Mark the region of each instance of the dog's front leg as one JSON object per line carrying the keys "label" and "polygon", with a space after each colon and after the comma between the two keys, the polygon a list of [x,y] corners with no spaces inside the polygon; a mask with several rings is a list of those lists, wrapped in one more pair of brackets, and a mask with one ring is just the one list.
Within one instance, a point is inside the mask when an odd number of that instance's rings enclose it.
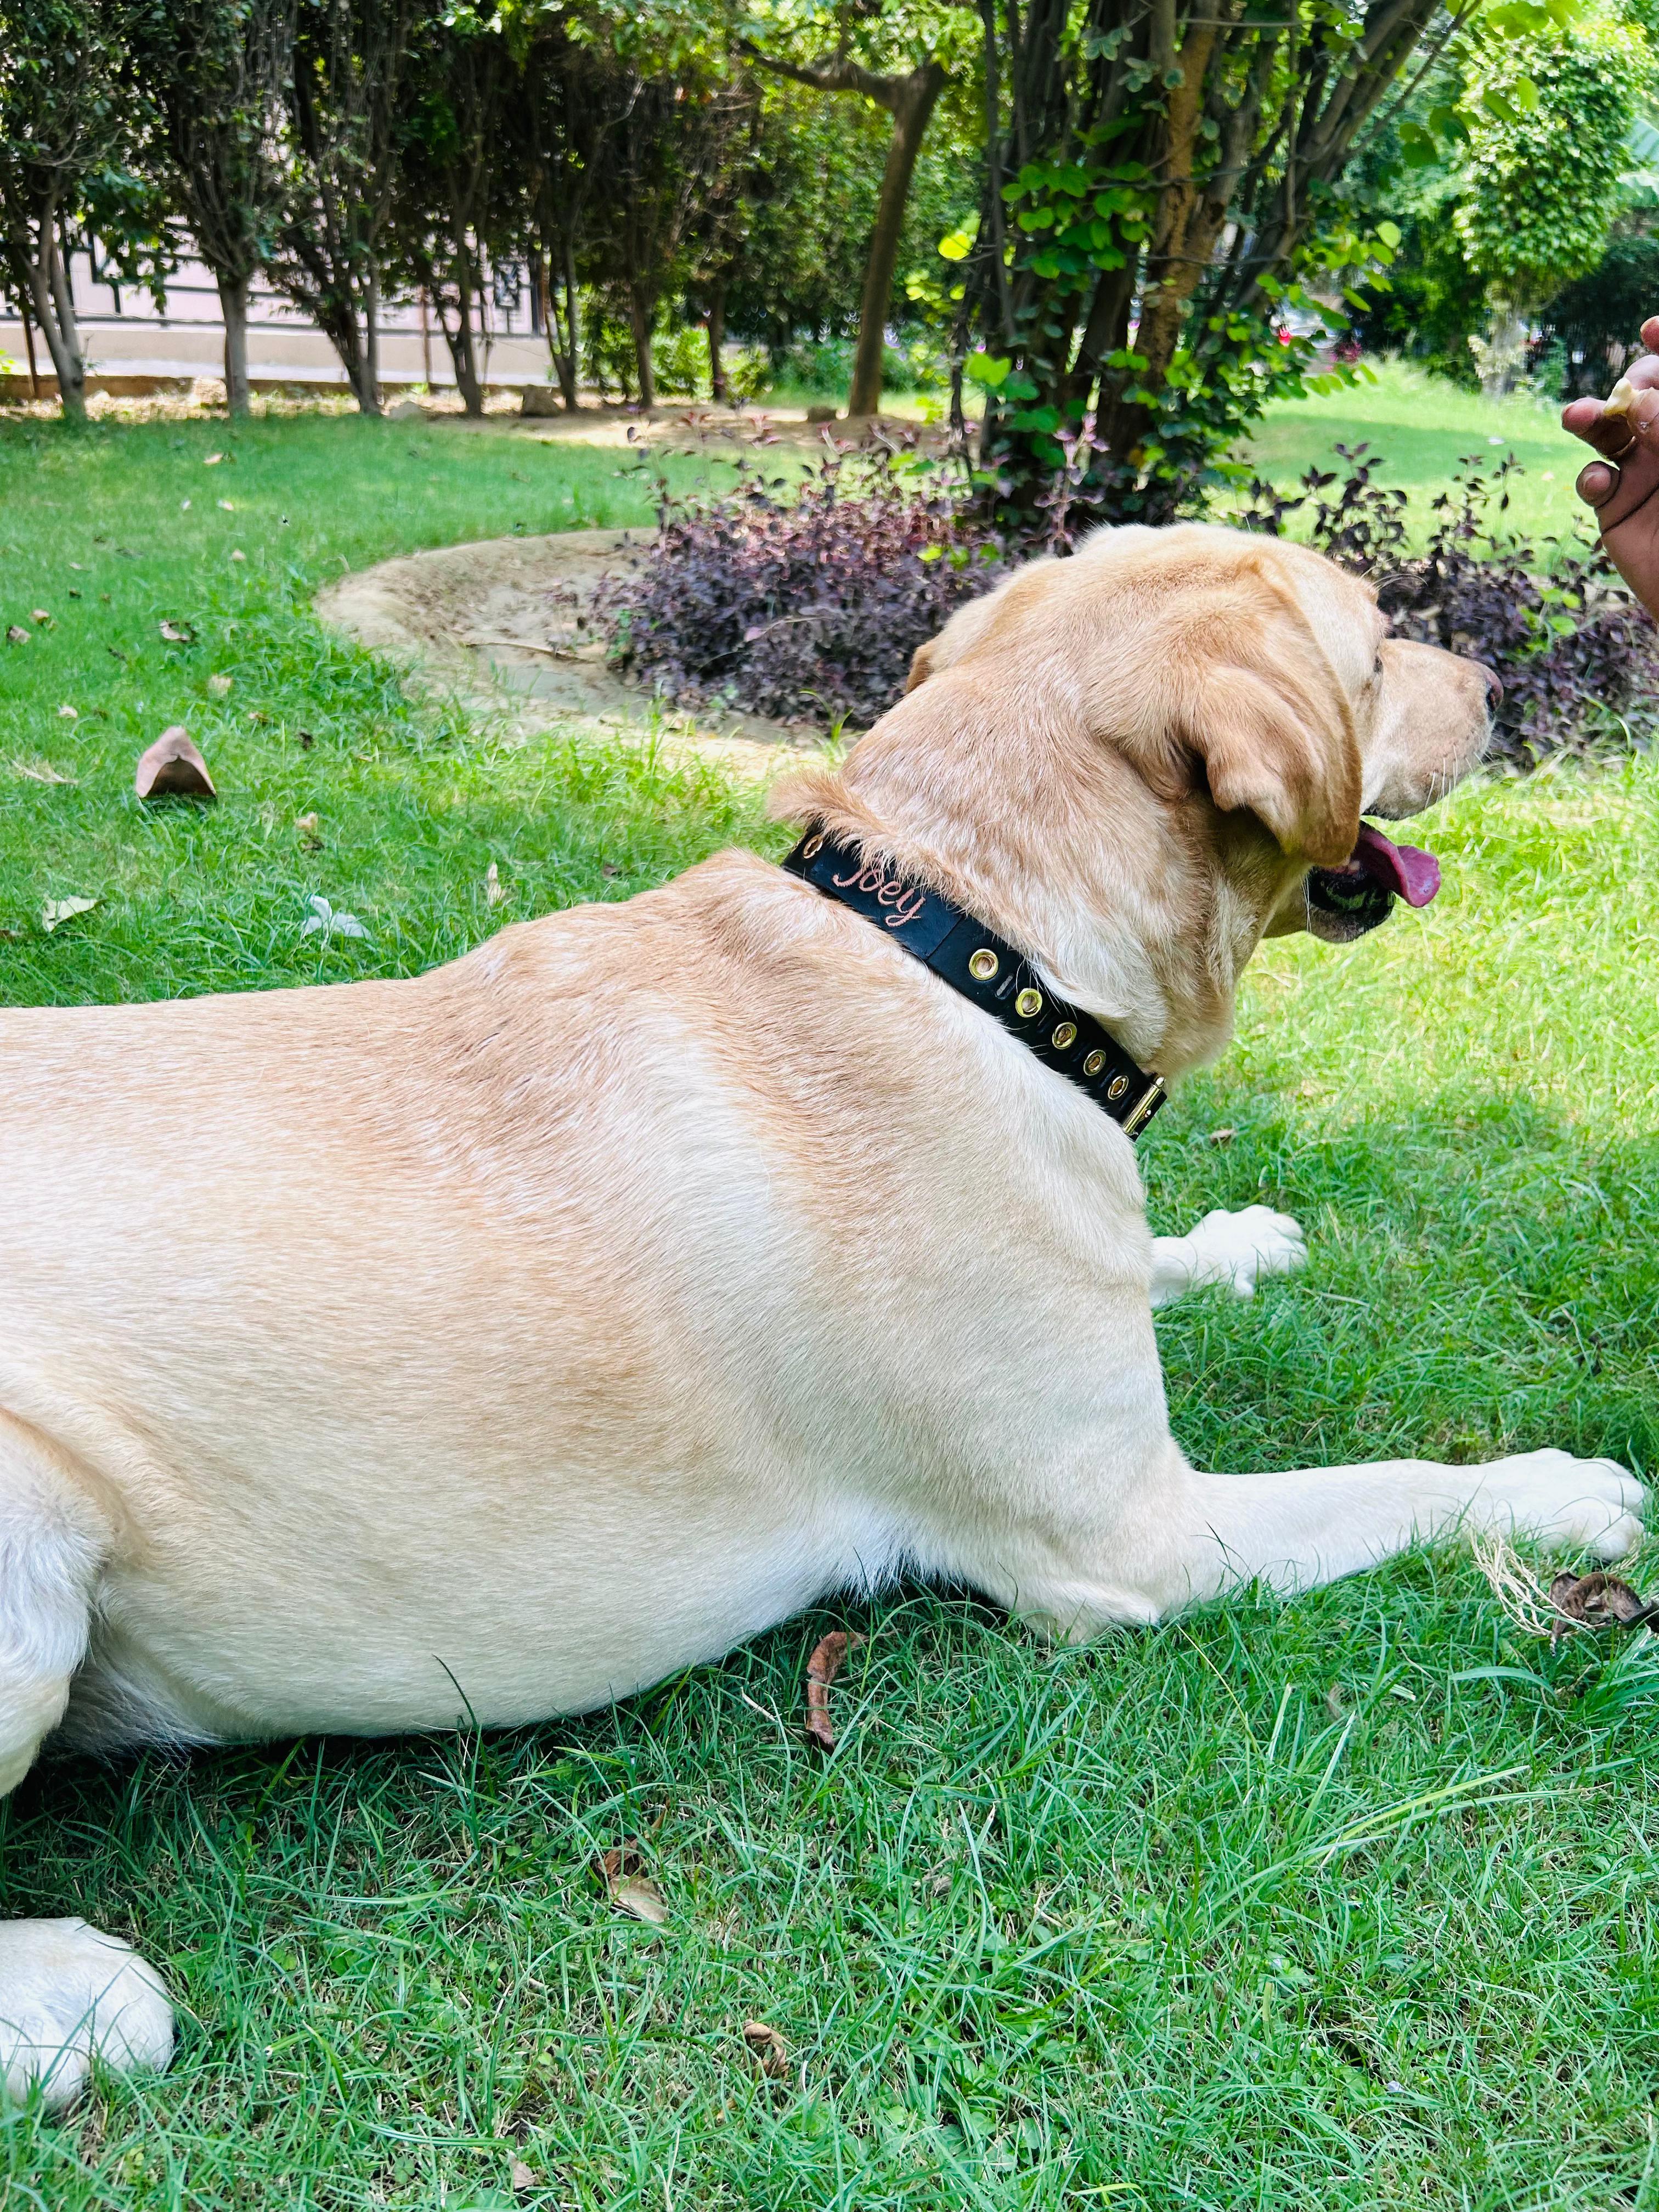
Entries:
{"label": "dog's front leg", "polygon": [[1306,1245],[1300,1226],[1292,1218],[1261,1205],[1234,1212],[1218,1209],[1208,1213],[1184,1237],[1154,1239],[1150,1302],[1158,1309],[1199,1287],[1224,1284],[1238,1297],[1250,1297],[1261,1277],[1297,1271],[1306,1263]]}
{"label": "dog's front leg", "polygon": [[1189,1469],[1183,1508],[1191,1595],[1206,1597],[1237,1582],[1257,1579],[1288,1595],[1376,1565],[1418,1540],[1489,1531],[1531,1538],[1547,1547],[1587,1547],[1603,1561],[1619,1559],[1641,1538],[1644,1487],[1611,1459],[1581,1459],[1559,1449],[1542,1449],[1468,1467],[1412,1460],[1249,1475],[1205,1476]]}
{"label": "dog's front leg", "polygon": [[[29,1425],[0,1416],[0,1797],[23,1779],[43,1739],[64,1712],[72,1674],[83,1659],[109,1531],[67,1465]],[[19,2100],[38,2084],[48,2108],[63,2107],[85,2088],[94,2057],[116,2071],[166,2065],[173,2046],[173,2013],[159,1977],[127,1944],[73,1917],[0,1923],[0,2088]]]}
{"label": "dog's front leg", "polygon": [[1205,1474],[1187,1464],[1171,1443],[1161,1464],[1151,1455],[1140,1480],[1117,1486],[1112,1517],[1073,1552],[1083,1572],[1029,1577],[1015,1609],[1066,1640],[1079,1640],[1114,1624],[1147,1623],[1254,1580],[1288,1596],[1375,1565],[1418,1541],[1491,1530],[1533,1539],[1547,1547],[1586,1547],[1604,1561],[1619,1559],[1641,1538],[1644,1487],[1618,1463],[1547,1449],[1470,1467],[1410,1460],[1254,1474]]}

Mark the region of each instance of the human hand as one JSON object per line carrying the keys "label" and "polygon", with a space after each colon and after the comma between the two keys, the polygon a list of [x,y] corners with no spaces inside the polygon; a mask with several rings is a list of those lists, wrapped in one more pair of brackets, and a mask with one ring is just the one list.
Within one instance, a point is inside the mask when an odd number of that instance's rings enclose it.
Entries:
{"label": "human hand", "polygon": [[1569,404],[1562,412],[1563,426],[1593,447],[1602,458],[1587,464],[1576,480],[1578,495],[1595,510],[1601,541],[1622,576],[1649,611],[1659,616],[1659,314],[1644,321],[1640,336],[1647,351],[1631,363],[1607,403],[1586,398]]}

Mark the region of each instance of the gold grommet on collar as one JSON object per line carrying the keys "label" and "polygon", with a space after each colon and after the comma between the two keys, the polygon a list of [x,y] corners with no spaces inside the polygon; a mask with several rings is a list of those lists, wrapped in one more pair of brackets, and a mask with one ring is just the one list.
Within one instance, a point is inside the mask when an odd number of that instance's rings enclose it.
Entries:
{"label": "gold grommet on collar", "polygon": [[1089,1054],[1083,1063],[1083,1073],[1091,1079],[1099,1074],[1106,1065],[1106,1057],[1103,1051],[1097,1049]]}
{"label": "gold grommet on collar", "polygon": [[1018,994],[1015,1001],[1016,1011],[1023,1018],[1033,1018],[1042,1011],[1043,1001],[1041,992],[1033,988],[1028,987]]}
{"label": "gold grommet on collar", "polygon": [[1070,1022],[1060,1022],[1054,1030],[1051,1040],[1052,1047],[1057,1050],[1063,1051],[1070,1048],[1075,1041],[1077,1035],[1076,1025]]}
{"label": "gold grommet on collar", "polygon": [[995,975],[1000,965],[997,954],[988,947],[981,947],[972,955],[968,964],[971,974],[978,980],[986,981]]}
{"label": "gold grommet on collar", "polygon": [[810,838],[802,849],[802,859],[811,860],[821,850],[824,842],[823,834],[817,834]]}
{"label": "gold grommet on collar", "polygon": [[1109,1099],[1115,1101],[1123,1097],[1130,1085],[1127,1076],[1118,1075],[1109,1086],[1107,1093]]}

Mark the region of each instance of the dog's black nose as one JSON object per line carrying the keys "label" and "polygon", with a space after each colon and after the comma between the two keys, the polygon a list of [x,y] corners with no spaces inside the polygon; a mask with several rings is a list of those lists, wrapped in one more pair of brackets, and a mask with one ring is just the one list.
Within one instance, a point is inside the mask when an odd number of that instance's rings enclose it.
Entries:
{"label": "dog's black nose", "polygon": [[1480,668],[1486,684],[1488,707],[1494,711],[1501,703],[1505,692],[1503,682],[1495,670],[1485,664],[1476,663]]}

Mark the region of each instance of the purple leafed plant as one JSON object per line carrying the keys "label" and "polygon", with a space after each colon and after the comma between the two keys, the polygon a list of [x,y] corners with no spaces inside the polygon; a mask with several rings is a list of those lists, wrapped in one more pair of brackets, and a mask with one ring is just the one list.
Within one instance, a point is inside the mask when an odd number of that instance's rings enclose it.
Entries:
{"label": "purple leafed plant", "polygon": [[1334,448],[1347,472],[1309,471],[1297,496],[1281,495],[1259,478],[1250,487],[1252,504],[1239,519],[1246,526],[1282,535],[1289,515],[1308,508],[1307,542],[1374,583],[1394,633],[1468,655],[1494,670],[1505,688],[1496,714],[1492,756],[1529,769],[1548,754],[1621,744],[1646,749],[1659,700],[1659,627],[1632,596],[1603,553],[1585,541],[1547,540],[1542,548],[1504,529],[1516,464],[1507,455],[1488,473],[1478,454],[1460,461],[1453,488],[1431,501],[1432,527],[1422,551],[1407,551],[1405,492],[1376,483],[1380,460],[1364,445]]}
{"label": "purple leafed plant", "polygon": [[726,706],[787,720],[868,727],[901,696],[914,650],[936,634],[958,606],[1000,580],[1012,563],[1004,541],[977,520],[964,466],[921,453],[913,437],[859,451],[830,442],[814,472],[803,481],[740,460],[736,486],[726,491],[675,496],[657,476],[659,540],[636,573],[617,577],[599,597],[594,611],[611,637],[614,660],[679,705]]}
{"label": "purple leafed plant", "polygon": [[[961,459],[925,454],[912,434],[855,450],[829,438],[815,471],[803,480],[744,459],[732,489],[677,495],[656,467],[659,541],[636,571],[613,578],[592,610],[618,665],[679,706],[723,707],[823,726],[867,727],[901,696],[913,653],[960,607],[1036,552],[1066,555],[1103,517],[1091,478],[1092,425],[1069,441],[1033,538],[1016,546],[986,521],[981,487]],[[1335,447],[1344,471],[1310,470],[1294,495],[1255,480],[1238,523],[1278,536],[1296,516],[1297,535],[1376,586],[1395,633],[1462,652],[1492,667],[1504,684],[1493,754],[1523,769],[1559,750],[1647,743],[1659,703],[1659,629],[1626,590],[1603,555],[1582,541],[1531,543],[1506,528],[1512,459],[1486,472],[1477,456],[1461,462],[1453,488],[1433,500],[1427,544],[1411,550],[1405,491],[1376,482],[1381,459],[1364,446]]]}

